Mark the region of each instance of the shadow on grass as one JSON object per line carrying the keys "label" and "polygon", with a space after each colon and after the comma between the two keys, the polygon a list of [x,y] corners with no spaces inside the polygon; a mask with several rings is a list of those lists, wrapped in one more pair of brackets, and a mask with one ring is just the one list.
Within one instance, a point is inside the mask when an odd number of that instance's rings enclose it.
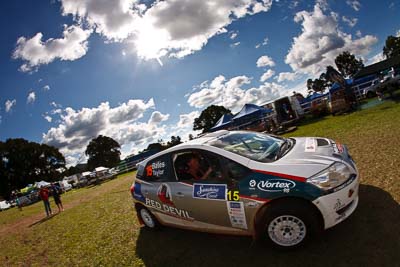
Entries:
{"label": "shadow on grass", "polygon": [[279,251],[261,244],[253,244],[251,238],[207,234],[176,229],[168,228],[153,232],[142,228],[137,241],[136,253],[138,257],[142,259],[147,266],[281,266],[394,266],[400,262],[400,208],[398,203],[385,191],[373,186],[365,185],[360,185],[360,200],[358,208],[347,220],[323,233],[321,237],[312,240],[304,247],[291,251]]}
{"label": "shadow on grass", "polygon": [[32,226],[38,225],[47,221],[51,219],[59,214],[59,211],[58,213],[54,213],[48,217],[45,217],[29,225],[29,228],[34,227]]}

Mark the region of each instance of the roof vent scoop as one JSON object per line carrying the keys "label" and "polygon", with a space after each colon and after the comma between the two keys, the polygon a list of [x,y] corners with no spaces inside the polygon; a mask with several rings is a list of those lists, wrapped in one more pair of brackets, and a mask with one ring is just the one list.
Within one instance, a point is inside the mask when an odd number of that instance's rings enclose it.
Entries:
{"label": "roof vent scoop", "polygon": [[318,138],[317,138],[317,146],[327,146],[331,144],[327,141],[329,140]]}

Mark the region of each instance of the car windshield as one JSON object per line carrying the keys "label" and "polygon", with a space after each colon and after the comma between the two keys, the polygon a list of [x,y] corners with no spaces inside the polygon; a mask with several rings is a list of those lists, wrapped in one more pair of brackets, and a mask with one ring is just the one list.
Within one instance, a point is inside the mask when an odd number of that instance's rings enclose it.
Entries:
{"label": "car windshield", "polygon": [[231,132],[208,142],[211,145],[240,155],[257,161],[264,162],[271,162],[277,160],[280,156],[284,154],[284,151],[289,149],[289,143],[288,139],[285,139],[268,135],[267,134],[248,132]]}

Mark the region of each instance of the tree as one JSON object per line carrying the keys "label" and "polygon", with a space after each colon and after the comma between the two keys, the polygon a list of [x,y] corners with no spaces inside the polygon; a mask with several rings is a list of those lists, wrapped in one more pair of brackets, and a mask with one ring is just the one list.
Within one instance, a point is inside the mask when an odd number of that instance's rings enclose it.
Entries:
{"label": "tree", "polygon": [[158,140],[160,141],[156,143],[153,143],[149,144],[147,148],[143,151],[151,151],[149,150],[161,151],[165,149],[166,148],[162,145],[162,141]]}
{"label": "tree", "polygon": [[9,139],[5,142],[0,142],[0,195],[7,196],[12,190],[22,188],[31,183],[42,180],[51,181],[60,180],[61,172],[65,166],[65,157],[59,152],[57,148],[43,144],[34,143],[21,138],[17,139]]}
{"label": "tree", "polygon": [[92,170],[97,167],[101,166],[111,168],[116,166],[120,161],[120,146],[118,142],[111,138],[106,136],[99,135],[98,137],[91,140],[86,149],[85,153],[88,157],[88,168]]}
{"label": "tree", "polygon": [[341,73],[339,72],[333,67],[329,65],[326,69],[326,74],[325,72],[324,77],[328,83],[328,86],[330,86],[334,83],[337,83],[341,85],[342,86],[346,86],[346,81]]}
{"label": "tree", "polygon": [[342,75],[343,77],[348,78],[353,76],[364,66],[363,63],[362,59],[357,59],[354,55],[347,51],[344,51],[336,57],[335,62],[336,66],[338,70]]}
{"label": "tree", "polygon": [[202,130],[203,134],[204,133],[210,130],[209,129],[213,127],[222,115],[227,114],[231,114],[231,111],[222,106],[211,105],[201,112],[200,116],[199,117],[194,119],[194,123],[193,130]]}
{"label": "tree", "polygon": [[387,59],[400,55],[400,35],[399,37],[395,37],[390,35],[390,36],[387,37],[384,48],[383,49],[383,53]]}
{"label": "tree", "polygon": [[181,140],[182,139],[178,136],[174,137],[176,136],[171,136],[171,141],[168,141],[166,146],[167,148],[172,147],[174,146],[182,143]]}
{"label": "tree", "polygon": [[322,92],[326,90],[331,84],[326,78],[326,77],[325,73],[322,73],[319,78],[312,80],[313,79],[308,79],[307,82],[308,94],[312,93],[313,92]]}

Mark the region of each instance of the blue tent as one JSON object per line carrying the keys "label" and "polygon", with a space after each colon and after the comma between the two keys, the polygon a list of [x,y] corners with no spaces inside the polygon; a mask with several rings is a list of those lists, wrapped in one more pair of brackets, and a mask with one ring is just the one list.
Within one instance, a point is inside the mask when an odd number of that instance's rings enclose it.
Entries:
{"label": "blue tent", "polygon": [[314,93],[310,95],[305,98],[304,99],[301,103],[304,104],[302,103],[307,103],[313,101],[311,100],[317,99],[323,97],[327,95],[327,93],[324,94],[315,92]]}
{"label": "blue tent", "polygon": [[252,104],[245,104],[239,113],[234,116],[233,119],[235,121],[246,117],[255,116],[259,116],[269,112],[269,110],[259,106]]}
{"label": "blue tent", "polygon": [[252,104],[245,104],[239,113],[234,116],[233,119],[235,126],[242,126],[240,125],[251,123],[262,118],[263,117],[268,113],[272,112],[272,110],[268,109]]}
{"label": "blue tent", "polygon": [[230,114],[223,114],[218,121],[210,130],[212,131],[216,131],[221,129],[225,129],[226,127],[230,126],[232,122],[232,117],[234,117]]}
{"label": "blue tent", "polygon": [[[336,83],[334,83],[329,90],[329,93],[333,93],[337,91],[343,87],[340,84]],[[346,84],[351,86],[353,83],[353,79],[346,79],[345,82],[346,80]]]}

